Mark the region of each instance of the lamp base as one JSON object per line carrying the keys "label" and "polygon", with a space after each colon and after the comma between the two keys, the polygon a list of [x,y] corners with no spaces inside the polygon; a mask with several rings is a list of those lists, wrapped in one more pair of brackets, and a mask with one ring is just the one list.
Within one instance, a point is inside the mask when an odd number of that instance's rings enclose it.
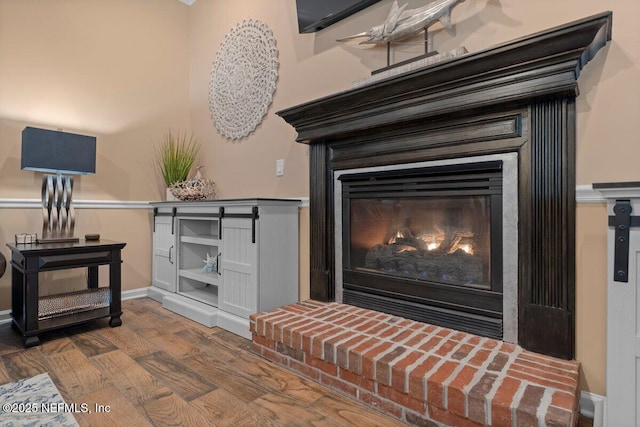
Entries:
{"label": "lamp base", "polygon": [[39,244],[61,243],[75,243],[79,242],[79,238],[75,237],[55,237],[53,238],[42,238],[37,240],[38,245]]}

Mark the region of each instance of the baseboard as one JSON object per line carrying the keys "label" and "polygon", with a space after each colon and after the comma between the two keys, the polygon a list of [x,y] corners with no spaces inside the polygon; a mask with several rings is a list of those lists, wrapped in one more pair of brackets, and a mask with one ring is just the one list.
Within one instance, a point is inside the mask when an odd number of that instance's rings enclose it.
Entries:
{"label": "baseboard", "polygon": [[589,418],[593,420],[593,427],[604,427],[604,413],[606,398],[603,396],[583,391],[580,396],[580,414],[585,417]]}
{"label": "baseboard", "polygon": [[[121,296],[121,300],[128,300],[147,297],[148,293],[149,287],[141,288],[126,291],[122,291]],[[11,322],[11,310],[4,310],[0,312],[0,325],[5,324]]]}

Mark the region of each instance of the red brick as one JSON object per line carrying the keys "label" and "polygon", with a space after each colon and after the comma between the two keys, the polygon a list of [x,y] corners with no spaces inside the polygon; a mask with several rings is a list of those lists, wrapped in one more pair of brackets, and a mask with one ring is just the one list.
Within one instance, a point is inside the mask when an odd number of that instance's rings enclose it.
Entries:
{"label": "red brick", "polygon": [[465,405],[465,398],[464,387],[471,383],[477,372],[477,369],[471,366],[466,365],[462,369],[450,383],[447,387],[447,409],[452,412],[462,416],[466,416]]}
{"label": "red brick", "polygon": [[303,333],[310,330],[319,327],[323,324],[321,323],[310,319],[306,325],[302,325],[294,328],[290,328],[292,336],[291,337],[291,342],[290,347],[299,349],[303,349],[303,344],[302,339]]}
{"label": "red brick", "polygon": [[512,378],[504,377],[491,403],[492,426],[511,426],[512,419],[511,412],[511,405],[514,396],[521,385],[521,382]]}
{"label": "red brick", "polygon": [[409,394],[413,397],[419,399],[425,399],[426,395],[426,375],[441,359],[435,356],[430,356],[414,368],[409,374]]}
{"label": "red brick", "polygon": [[313,357],[306,357],[305,359],[306,364],[312,367],[316,368],[325,373],[335,376],[337,376],[337,366],[335,365]]}
{"label": "red brick", "polygon": [[578,377],[578,371],[570,371],[548,365],[545,365],[533,362],[523,358],[517,357],[512,366],[520,366],[540,370],[546,373],[551,373],[560,377],[574,378],[574,379]]}
{"label": "red brick", "polygon": [[554,406],[563,409],[571,411],[575,408],[576,404],[576,396],[569,393],[564,392],[560,391],[555,391],[552,396],[551,406]]}
{"label": "red brick", "polygon": [[545,422],[547,426],[552,427],[562,427],[573,426],[577,425],[577,421],[578,417],[576,413],[572,411],[568,411],[564,410],[554,407],[549,407],[545,416]]}
{"label": "red brick", "polygon": [[261,351],[261,355],[266,358],[277,364],[287,367],[288,365],[288,358],[277,353],[267,348],[263,347]]}
{"label": "red brick", "polygon": [[378,336],[382,338],[388,338],[397,334],[403,330],[404,329],[396,325],[391,325],[393,326],[390,326],[385,329],[381,330]]}
{"label": "red brick", "polygon": [[324,360],[333,363],[337,363],[337,357],[336,344],[341,341],[353,336],[353,333],[350,331],[346,331],[338,335],[330,338],[324,341]]}
{"label": "red brick", "polygon": [[361,374],[367,378],[375,379],[375,375],[374,368],[375,358],[384,353],[392,347],[393,343],[386,341],[384,341],[367,351],[363,353],[361,361],[361,367],[362,365]]}
{"label": "red brick", "polygon": [[397,359],[399,357],[407,351],[405,347],[400,346],[395,348],[376,361],[375,377],[378,382],[385,385],[390,386],[392,385],[391,382],[392,379],[390,363]]}
{"label": "red brick", "polygon": [[253,342],[254,342],[262,346],[270,349],[274,349],[275,348],[275,344],[273,340],[270,340],[262,336],[257,334],[253,334],[252,337]]}
{"label": "red brick", "polygon": [[499,372],[503,370],[509,360],[509,358],[506,354],[502,353],[497,353],[487,367],[487,370],[497,372]]}
{"label": "red brick", "polygon": [[544,394],[544,388],[532,385],[528,385],[525,389],[516,411],[516,421],[518,425],[539,425],[537,414],[537,410]]}
{"label": "red brick", "polygon": [[572,393],[577,389],[574,386],[544,379],[518,371],[511,369],[506,372],[508,376],[522,380],[526,380],[538,385],[550,387],[555,388]]}
{"label": "red brick", "polygon": [[483,349],[479,349],[475,354],[467,363],[474,366],[480,366],[488,359],[490,355],[490,351]]}
{"label": "red brick", "polygon": [[556,368],[565,370],[571,372],[577,373],[579,370],[580,363],[576,361],[567,361],[526,351],[523,351],[518,357],[522,359],[528,360],[545,366],[550,366]]}
{"label": "red brick", "polygon": [[[324,356],[324,346],[325,340],[329,338],[339,334],[345,330],[339,327],[333,326],[331,328],[322,333],[313,336],[311,343],[311,354],[315,357],[321,359],[326,360]],[[333,362],[333,360],[330,361]]]}
{"label": "red brick", "polygon": [[304,354],[301,350],[293,349],[287,346],[280,342],[276,342],[275,347],[275,351],[283,355],[299,361],[304,361]]}
{"label": "red brick", "polygon": [[397,334],[389,338],[392,342],[399,343],[403,343],[416,332],[410,329],[406,329],[401,331]]}
{"label": "red brick", "polygon": [[354,386],[344,381],[340,380],[335,377],[330,375],[322,374],[320,381],[327,386],[333,389],[341,392],[356,398],[358,389]]}
{"label": "red brick", "polygon": [[451,355],[452,358],[457,360],[461,360],[467,357],[471,351],[476,347],[468,344],[465,344],[461,346]]}
{"label": "red brick", "polygon": [[435,350],[435,354],[436,354],[443,357],[448,356],[459,343],[450,339],[440,345],[440,347]]}
{"label": "red brick", "polygon": [[407,341],[404,344],[409,347],[414,347],[421,343],[424,340],[429,337],[431,335],[423,331],[419,332]]}
{"label": "red brick", "polygon": [[424,412],[426,408],[424,400],[419,399],[415,399],[406,393],[396,391],[396,390],[390,387],[378,384],[378,393],[381,397],[386,398],[403,406],[412,410],[420,413]]}
{"label": "red brick", "polygon": [[419,349],[426,352],[432,352],[434,348],[435,348],[440,344],[443,339],[442,337],[438,336],[433,336],[433,337],[429,339],[426,343],[420,345],[418,348]]}
{"label": "red brick", "polygon": [[485,372],[478,382],[472,386],[467,395],[467,417],[472,420],[478,422],[485,423],[487,416],[487,401],[486,397],[492,389],[497,376],[494,374]]}
{"label": "red brick", "polygon": [[429,405],[428,408],[428,416],[432,419],[441,423],[449,426],[462,427],[482,427],[484,424],[477,423],[466,418],[449,412],[441,408]]}
{"label": "red brick", "polygon": [[292,316],[288,316],[271,322],[273,333],[273,337],[274,341],[278,341],[283,342],[283,329],[288,326],[305,319],[293,314]]}
{"label": "red brick", "polygon": [[498,346],[500,342],[496,340],[492,339],[488,339],[482,343],[482,347],[487,349],[492,350]]}
{"label": "red brick", "polygon": [[362,355],[372,347],[378,344],[379,340],[375,338],[370,338],[365,341],[350,350],[348,356],[349,361],[348,366],[349,370],[355,373],[362,374]]}
{"label": "red brick", "polygon": [[299,373],[316,381],[318,381],[320,376],[320,370],[313,368],[306,364],[299,362],[295,360],[289,360],[289,367]]}
{"label": "red brick", "polygon": [[402,407],[395,403],[387,399],[384,399],[372,393],[366,391],[360,390],[359,396],[359,400],[362,402],[387,414],[392,415],[398,418],[402,418]]}
{"label": "red brick", "polygon": [[367,336],[359,335],[345,342],[338,344],[336,354],[337,352],[337,358],[336,362],[340,367],[345,369],[349,369],[349,354],[350,348],[357,346],[357,345],[367,339]]}
{"label": "red brick", "polygon": [[426,387],[427,400],[430,405],[436,406],[441,408],[445,408],[444,403],[444,393],[443,382],[448,379],[459,364],[459,363],[447,360],[442,365],[438,367],[437,371],[432,374],[427,378]]}
{"label": "red brick", "polygon": [[513,353],[517,348],[517,346],[515,344],[504,342],[501,343],[500,351],[502,352],[509,353]]}
{"label": "red brick", "polygon": [[[286,345],[290,347],[294,347],[292,339],[292,335],[293,335],[292,331],[296,328],[306,326],[309,322],[309,318],[301,318],[301,319],[293,323],[288,324],[283,327],[282,334],[282,342]],[[299,344],[296,348],[301,349]]]}
{"label": "red brick", "polygon": [[463,332],[456,332],[451,338],[452,340],[460,342],[461,341],[466,338],[470,336],[470,334]]}
{"label": "red brick", "polygon": [[339,378],[344,380],[356,386],[367,390],[371,392],[375,392],[375,383],[373,380],[367,379],[362,376],[341,368],[338,370],[339,374]]}
{"label": "red brick", "polygon": [[302,336],[302,350],[307,353],[311,355],[311,343],[315,336],[317,336],[328,330],[332,328],[332,325],[326,324],[305,332]]}
{"label": "red brick", "polygon": [[551,381],[557,382],[561,384],[565,384],[575,388],[578,386],[578,378],[571,376],[558,375],[550,371],[546,371],[539,369],[529,367],[516,364],[512,364],[510,368],[516,371],[518,371],[537,377]]}
{"label": "red brick", "polygon": [[422,358],[423,353],[418,351],[410,351],[394,364],[391,370],[392,372],[392,387],[398,391],[408,392],[408,382],[406,381],[407,373],[407,368],[411,365],[415,363],[421,356]]}

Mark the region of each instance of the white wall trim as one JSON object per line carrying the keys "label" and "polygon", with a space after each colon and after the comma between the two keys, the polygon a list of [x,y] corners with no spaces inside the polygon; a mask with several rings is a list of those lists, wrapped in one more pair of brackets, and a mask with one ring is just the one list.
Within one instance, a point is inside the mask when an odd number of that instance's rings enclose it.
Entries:
{"label": "white wall trim", "polygon": [[[122,301],[134,299],[139,298],[147,297],[149,287],[140,288],[131,290],[123,291],[121,294],[121,299]],[[10,317],[11,310],[4,310],[0,312],[0,325],[5,324],[11,322],[11,315]]]}
{"label": "white wall trim", "polygon": [[[73,206],[77,209],[152,209],[151,205],[152,201],[132,201],[110,200],[73,200]],[[3,198],[2,198],[0,198],[0,209],[6,208],[37,209],[41,208],[42,204],[40,199]],[[301,201],[301,208],[309,208],[309,197],[296,197],[288,199]]]}
{"label": "white wall trim", "polygon": [[[110,200],[74,200],[73,203],[74,208],[79,209],[153,209],[150,205],[151,201],[132,201]],[[42,201],[39,199],[20,199],[0,198],[0,208],[40,209],[42,206]]]}
{"label": "white wall trim", "polygon": [[577,203],[606,203],[606,200],[601,193],[593,189],[591,184],[584,185],[576,185],[576,199]]}
{"label": "white wall trim", "polygon": [[604,427],[604,414],[606,399],[604,396],[582,391],[580,395],[580,414],[585,417],[589,418],[593,420],[593,427]]}

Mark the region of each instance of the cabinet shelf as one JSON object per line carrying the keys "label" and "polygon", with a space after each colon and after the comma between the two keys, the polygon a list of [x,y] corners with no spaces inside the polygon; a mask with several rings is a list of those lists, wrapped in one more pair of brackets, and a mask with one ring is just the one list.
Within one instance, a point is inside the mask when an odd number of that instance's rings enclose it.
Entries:
{"label": "cabinet shelf", "polygon": [[203,235],[201,236],[181,236],[179,240],[183,243],[189,243],[202,245],[209,246],[220,246],[220,240],[214,235]]}
{"label": "cabinet shelf", "polygon": [[194,268],[190,269],[179,269],[179,276],[184,277],[194,280],[208,284],[217,286],[219,282],[219,275],[215,272],[211,273],[207,273],[203,272],[201,268]]}
{"label": "cabinet shelf", "polygon": [[181,290],[179,293],[183,295],[212,306],[217,307],[218,305],[218,296],[217,292],[211,292],[210,287],[204,287],[202,288],[198,288],[185,290]]}

